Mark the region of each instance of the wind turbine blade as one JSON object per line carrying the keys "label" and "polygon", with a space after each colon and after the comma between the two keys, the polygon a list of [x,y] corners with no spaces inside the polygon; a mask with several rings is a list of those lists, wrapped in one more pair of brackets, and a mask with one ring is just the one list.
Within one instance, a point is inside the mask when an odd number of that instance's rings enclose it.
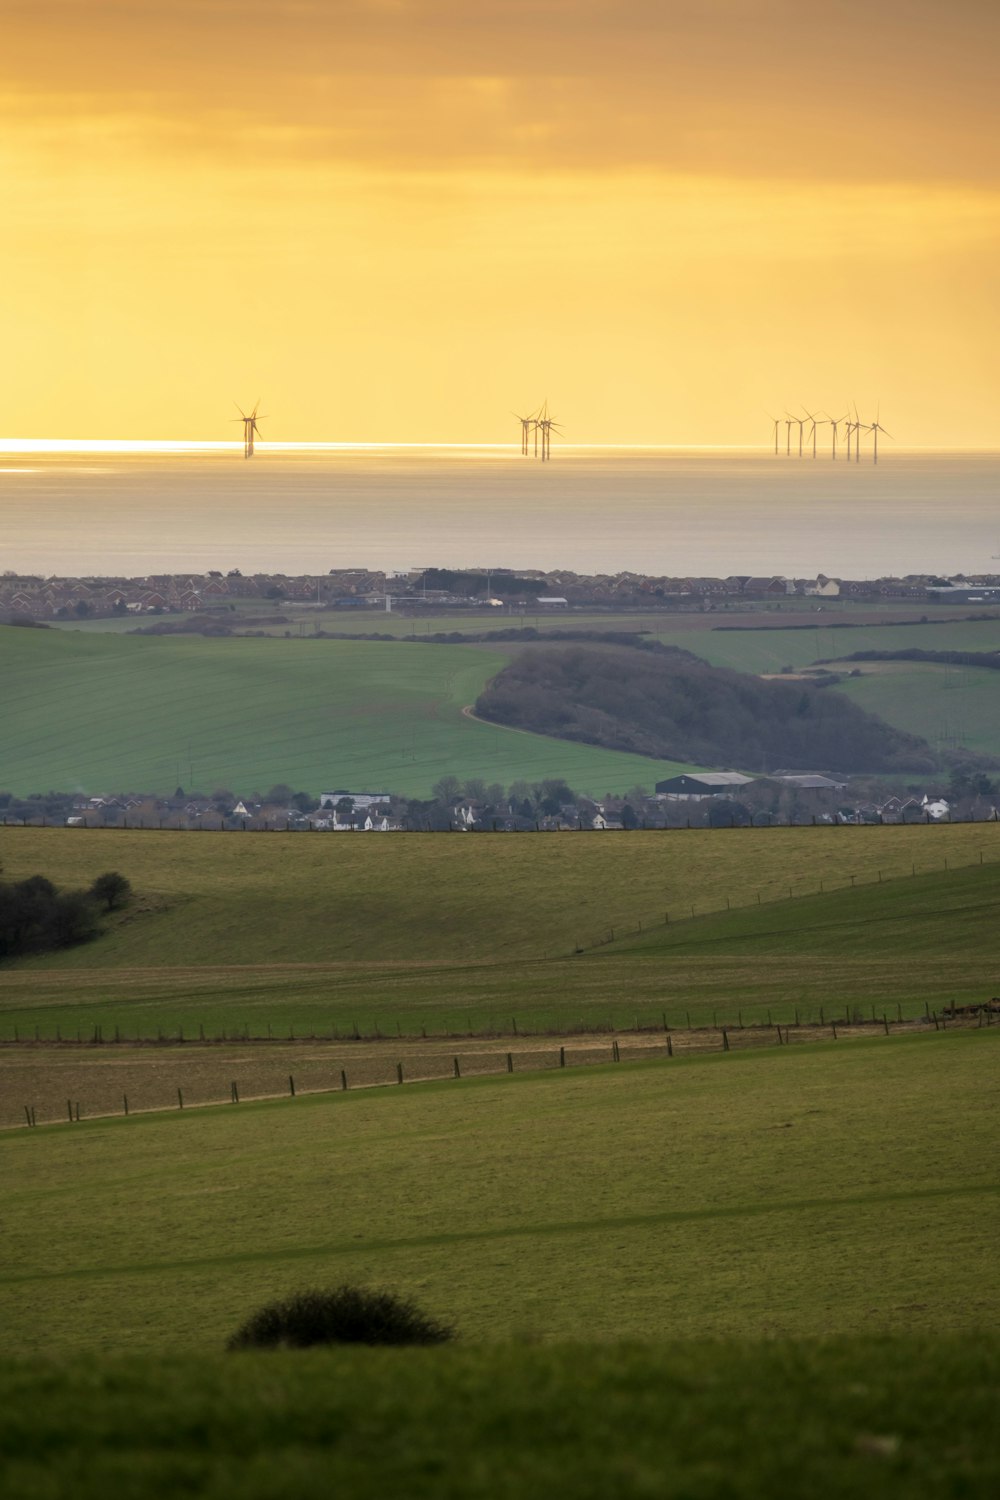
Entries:
{"label": "wind turbine blade", "polygon": [[895,440],[892,434],[887,431],[888,430],[881,426],[880,425],[879,430],[884,436],[888,437],[892,440]]}

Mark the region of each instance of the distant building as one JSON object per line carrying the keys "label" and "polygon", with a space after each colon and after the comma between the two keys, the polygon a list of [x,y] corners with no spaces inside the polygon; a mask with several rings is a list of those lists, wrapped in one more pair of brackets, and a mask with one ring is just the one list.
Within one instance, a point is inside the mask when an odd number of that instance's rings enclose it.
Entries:
{"label": "distant building", "polygon": [[944,586],[929,587],[927,592],[930,599],[940,603],[1000,603],[1000,586],[949,585]]}
{"label": "distant building", "polygon": [[338,802],[344,799],[349,799],[352,803],[354,811],[366,810],[370,807],[390,804],[391,796],[389,792],[374,793],[368,792],[355,793],[343,790],[320,793],[320,808],[335,809]]}
{"label": "distant building", "polygon": [[707,772],[684,774],[655,783],[656,795],[676,798],[702,798],[734,792],[753,782],[755,778],[735,772]]}
{"label": "distant building", "polygon": [[769,779],[803,790],[843,790],[847,785],[846,781],[834,779],[821,774],[812,773],[775,772]]}
{"label": "distant building", "polygon": [[538,597],[535,602],[539,605],[550,607],[568,607],[568,599],[564,597]]}

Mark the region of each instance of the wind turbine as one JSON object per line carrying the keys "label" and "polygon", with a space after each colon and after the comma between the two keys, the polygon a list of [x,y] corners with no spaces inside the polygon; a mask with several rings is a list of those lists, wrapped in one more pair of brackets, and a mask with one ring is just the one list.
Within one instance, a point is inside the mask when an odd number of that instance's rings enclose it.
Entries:
{"label": "wind turbine", "polygon": [[[832,460],[836,462],[837,456],[837,445],[838,431],[840,423],[849,421],[849,414],[846,414],[840,418],[834,419],[827,414],[827,419],[830,423],[832,430]],[[848,442],[849,438],[850,428],[848,424]]]}
{"label": "wind turbine", "polygon": [[872,429],[868,426],[861,423],[856,405],[855,407],[855,419],[852,425],[855,433],[855,462],[859,464],[861,453],[861,438],[862,432],[867,432]]}
{"label": "wind turbine", "polygon": [[786,412],[785,427],[786,425],[786,456],[791,456],[790,437],[790,433],[791,427],[794,423],[794,419],[789,417]]}
{"label": "wind turbine", "polygon": [[815,461],[817,455],[817,426],[822,424],[824,419],[820,418],[803,408],[811,425],[812,456]]}
{"label": "wind turbine", "polygon": [[527,456],[529,449],[529,434],[536,419],[534,414],[525,416],[516,413],[512,413],[521,424],[521,452],[523,456]]}
{"label": "wind turbine", "polygon": [[799,457],[803,458],[803,439],[805,420],[807,419],[792,416],[788,414],[792,423],[797,423],[799,427]]}
{"label": "wind turbine", "polygon": [[551,457],[551,431],[561,433],[562,429],[556,425],[554,421],[547,413],[547,400],[543,409],[544,415],[540,416],[537,424],[542,434],[542,448],[541,455],[542,461],[549,461]]}
{"label": "wind turbine", "polygon": [[873,463],[877,464],[878,460],[878,438],[880,432],[884,433],[886,437],[892,439],[892,435],[880,423],[880,405],[877,409],[876,419],[872,425],[867,429],[873,433]]}
{"label": "wind turbine", "polygon": [[768,414],[769,418],[773,423],[774,454],[778,457],[779,449],[779,436],[780,418],[776,418]]}
{"label": "wind turbine", "polygon": [[[259,397],[250,414],[245,414],[236,402],[237,409],[240,413],[240,417],[232,421],[242,421],[244,430],[244,456],[246,460],[254,455],[254,439],[255,435],[259,436],[258,417],[258,410],[260,403]],[[260,420],[265,420],[264,416],[260,416]]]}

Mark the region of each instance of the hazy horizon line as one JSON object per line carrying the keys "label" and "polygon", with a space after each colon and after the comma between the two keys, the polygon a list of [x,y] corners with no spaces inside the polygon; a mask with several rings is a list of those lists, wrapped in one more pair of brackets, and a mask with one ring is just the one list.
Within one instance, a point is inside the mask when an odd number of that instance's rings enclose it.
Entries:
{"label": "hazy horizon line", "polygon": [[[175,439],[55,438],[0,438],[0,454],[56,454],[71,453],[140,454],[198,452],[240,454],[243,450],[243,440]],[[449,451],[489,451],[521,453],[520,442],[390,441],[260,440],[255,443],[255,453],[380,451],[384,450]],[[559,442],[559,451],[681,452],[762,454],[773,457],[812,460],[812,454],[774,454],[772,443]],[[895,445],[881,449],[883,458],[906,453],[981,455],[1000,452],[996,445]]]}

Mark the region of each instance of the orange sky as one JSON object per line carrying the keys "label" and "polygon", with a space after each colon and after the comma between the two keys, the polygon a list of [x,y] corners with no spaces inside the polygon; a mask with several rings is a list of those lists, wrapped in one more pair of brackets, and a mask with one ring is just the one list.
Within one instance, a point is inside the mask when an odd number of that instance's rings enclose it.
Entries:
{"label": "orange sky", "polygon": [[1000,8],[993,0],[843,0],[809,10],[782,0],[251,0],[0,0],[0,181],[0,267],[5,305],[0,426],[5,436],[227,438],[231,402],[264,397],[265,436],[278,440],[501,441],[514,436],[508,412],[548,399],[572,441],[736,444],[766,440],[767,415],[794,404],[875,410],[905,446],[999,446],[1000,142],[996,78]]}

